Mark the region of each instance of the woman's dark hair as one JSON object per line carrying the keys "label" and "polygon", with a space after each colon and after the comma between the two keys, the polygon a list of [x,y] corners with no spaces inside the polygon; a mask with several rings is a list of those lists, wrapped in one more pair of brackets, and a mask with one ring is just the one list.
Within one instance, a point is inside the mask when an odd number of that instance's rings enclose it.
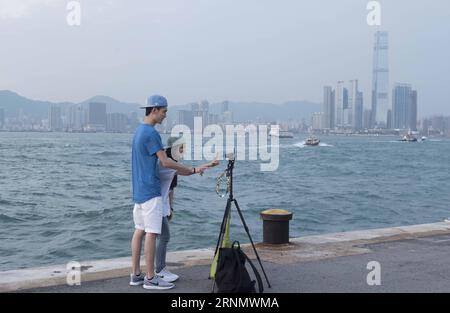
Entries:
{"label": "woman's dark hair", "polygon": [[167,157],[173,160],[172,154],[172,150],[171,152],[172,148],[170,147],[166,149],[166,151]]}

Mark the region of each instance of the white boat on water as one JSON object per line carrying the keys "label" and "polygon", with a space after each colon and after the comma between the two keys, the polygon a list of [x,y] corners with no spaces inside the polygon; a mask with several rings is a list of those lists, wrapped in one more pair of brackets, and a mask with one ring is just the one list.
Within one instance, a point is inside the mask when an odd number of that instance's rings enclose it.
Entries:
{"label": "white boat on water", "polygon": [[320,140],[318,138],[312,137],[308,137],[305,141],[305,145],[312,146],[316,146],[320,144]]}
{"label": "white boat on water", "polygon": [[416,142],[419,140],[416,137],[411,134],[408,134],[404,135],[400,141],[405,142]]}

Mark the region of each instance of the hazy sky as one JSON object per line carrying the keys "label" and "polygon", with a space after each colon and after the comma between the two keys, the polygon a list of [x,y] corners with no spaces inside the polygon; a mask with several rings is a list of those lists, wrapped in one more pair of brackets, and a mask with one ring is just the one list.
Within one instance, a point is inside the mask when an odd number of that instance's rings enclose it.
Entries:
{"label": "hazy sky", "polygon": [[367,0],[130,0],[81,0],[81,26],[68,26],[66,5],[71,1],[59,0],[0,0],[0,89],[9,89],[31,98],[42,100],[79,102],[97,94],[108,95],[123,101],[143,102],[146,96],[153,93],[160,93],[167,96],[172,105],[207,99],[212,102],[225,100],[256,101],[279,103],[291,100],[306,100],[322,102],[324,85],[334,85],[339,80],[360,79],[360,88],[365,94],[365,106],[370,106],[373,36],[375,30],[388,30],[390,38],[390,82],[410,82],[419,92],[419,114],[450,113],[450,0],[421,1],[417,0],[381,1],[382,26],[367,26]]}

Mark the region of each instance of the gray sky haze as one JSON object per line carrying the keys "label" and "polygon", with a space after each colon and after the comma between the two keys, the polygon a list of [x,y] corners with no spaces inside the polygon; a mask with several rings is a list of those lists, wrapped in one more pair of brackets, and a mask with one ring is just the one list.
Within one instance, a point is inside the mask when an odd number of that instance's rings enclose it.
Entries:
{"label": "gray sky haze", "polygon": [[280,103],[292,100],[305,100],[322,103],[324,85],[335,85],[338,80],[359,79],[366,107],[370,106],[372,67],[373,33],[378,30],[388,30],[390,38],[390,85],[399,82],[411,83],[419,93],[419,116],[441,113],[450,114],[450,98],[448,94],[450,83],[450,0],[419,1],[415,0],[381,1],[382,26],[369,26],[366,21],[368,0],[323,0],[309,1],[287,0],[136,0],[130,1],[108,0],[81,0],[81,26],[69,26],[66,21],[68,12],[66,0],[0,0],[0,89],[8,89],[30,98],[42,100],[79,102],[98,94],[107,95],[128,102],[142,102],[151,93],[165,94],[172,105],[207,99],[212,102],[226,100]]}

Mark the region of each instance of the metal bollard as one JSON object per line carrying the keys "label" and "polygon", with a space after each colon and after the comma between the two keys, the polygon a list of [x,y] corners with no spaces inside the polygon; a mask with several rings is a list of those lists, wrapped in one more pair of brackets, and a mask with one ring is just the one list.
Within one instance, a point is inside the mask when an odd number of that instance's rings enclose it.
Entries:
{"label": "metal bollard", "polygon": [[263,220],[263,242],[269,244],[284,244],[289,243],[289,220],[291,220],[294,215],[290,212],[285,210],[277,209],[269,209],[260,213],[261,217]]}

